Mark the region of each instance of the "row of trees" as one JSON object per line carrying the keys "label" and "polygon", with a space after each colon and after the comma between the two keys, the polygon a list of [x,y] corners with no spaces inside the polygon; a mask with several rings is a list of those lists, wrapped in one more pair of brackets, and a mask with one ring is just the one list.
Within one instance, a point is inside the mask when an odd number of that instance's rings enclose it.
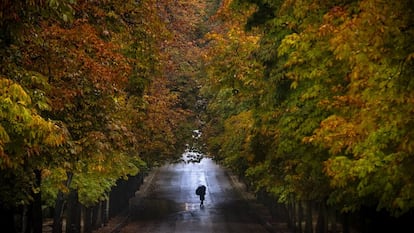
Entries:
{"label": "row of trees", "polygon": [[[300,1],[234,0],[223,0],[216,19],[222,22],[208,35],[210,45],[204,57],[206,77],[203,92],[209,100],[207,126],[204,130],[210,152],[246,179],[256,191],[264,191],[287,205],[306,203],[308,211],[318,202],[322,212],[326,205],[343,213],[354,213],[369,207],[399,218],[413,213],[414,181],[414,94],[414,4],[412,0],[393,1],[371,0]],[[312,213],[308,212],[305,231],[312,232]],[[327,222],[318,226],[317,232],[327,232]],[[381,227],[388,223],[376,222],[377,226]]]}
{"label": "row of trees", "polygon": [[[87,208],[108,199],[108,193],[119,179],[126,179],[166,161],[175,160],[184,147],[183,140],[192,135],[183,121],[192,114],[183,104],[180,95],[170,90],[174,87],[164,74],[171,60],[162,49],[173,39],[171,32],[165,27],[165,12],[161,10],[168,6],[169,1],[144,0],[140,1],[129,0],[125,1],[107,0],[101,1],[79,0],[2,0],[0,4],[0,204],[0,222],[5,232],[42,232],[42,206],[52,206],[54,210],[54,232],[61,232],[64,209],[71,209],[70,196]],[[20,216],[20,220],[16,221],[16,216]]]}

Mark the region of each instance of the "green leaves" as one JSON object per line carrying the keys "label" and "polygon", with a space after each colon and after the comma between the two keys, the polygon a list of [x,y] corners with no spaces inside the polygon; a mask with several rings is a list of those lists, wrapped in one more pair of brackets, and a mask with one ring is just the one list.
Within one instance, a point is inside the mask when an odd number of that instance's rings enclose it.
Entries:
{"label": "green leaves", "polygon": [[[36,110],[36,105],[32,104],[32,100],[23,87],[9,79],[2,77],[0,80],[0,136],[0,156],[3,158],[0,164],[0,168],[4,169],[8,167],[14,167],[19,165],[23,159],[34,154],[40,153],[39,148],[40,145],[57,146],[63,143],[64,137],[58,126],[52,122],[41,117]],[[24,150],[21,148],[27,148]]]}
{"label": "green leaves", "polygon": [[[387,209],[390,213],[399,215],[414,207],[408,197],[412,195],[412,181],[414,173],[406,168],[413,163],[413,159],[406,156],[413,151],[413,87],[412,76],[414,72],[412,54],[414,47],[412,41],[413,29],[412,25],[413,9],[410,1],[385,2],[372,0],[350,1],[308,1],[247,1],[256,5],[256,12],[251,15],[250,22],[262,30],[259,46],[247,51],[251,56],[240,56],[238,64],[242,64],[245,57],[253,58],[253,62],[261,63],[264,76],[255,80],[258,95],[251,94],[246,102],[259,104],[247,105],[254,118],[251,130],[253,135],[265,135],[271,140],[265,141],[263,160],[249,163],[246,172],[258,188],[265,188],[285,201],[294,195],[298,200],[309,199],[329,199],[330,204],[339,205],[345,211],[356,210],[364,204]],[[226,91],[237,78],[227,62],[221,56],[228,53],[222,43],[215,52],[221,61],[209,64],[215,72],[210,74],[211,78],[210,91],[216,94],[210,106],[214,109],[222,107],[220,115],[227,121],[237,112],[227,106],[233,102],[224,101]],[[246,158],[255,157],[258,149],[236,147]],[[229,148],[224,148],[219,154],[236,154]],[[223,146],[234,139],[222,136]],[[226,135],[232,129],[222,128],[220,134]],[[232,159],[232,166],[239,167],[238,160]],[[266,16],[264,21],[256,17],[260,13]],[[225,42],[234,45],[238,42],[229,40]],[[325,191],[319,193],[316,187]],[[215,34],[214,39],[221,37]],[[233,98],[228,94],[228,100]]]}
{"label": "green leaves", "polygon": [[[26,183],[20,176],[31,180],[33,169],[42,170],[45,183],[41,186],[49,198],[54,198],[58,190],[65,191],[70,187],[78,189],[82,203],[90,205],[103,198],[118,179],[134,175],[146,167],[177,155],[174,147],[178,142],[175,130],[188,113],[179,109],[170,109],[177,105],[177,94],[169,92],[165,77],[160,75],[160,42],[166,38],[164,24],[158,16],[159,5],[154,1],[112,1],[97,2],[65,0],[44,0],[38,1],[6,1],[11,7],[10,12],[0,11],[1,38],[0,61],[0,173],[10,175],[22,188],[18,197],[24,196],[23,204],[29,203],[32,189],[38,191],[39,187]],[[73,174],[73,184],[62,185],[67,173]],[[6,185],[0,196],[5,197],[15,190]],[[10,200],[10,206],[20,201]],[[149,138],[154,139],[153,144],[147,142]],[[18,13],[19,19],[14,18]]]}

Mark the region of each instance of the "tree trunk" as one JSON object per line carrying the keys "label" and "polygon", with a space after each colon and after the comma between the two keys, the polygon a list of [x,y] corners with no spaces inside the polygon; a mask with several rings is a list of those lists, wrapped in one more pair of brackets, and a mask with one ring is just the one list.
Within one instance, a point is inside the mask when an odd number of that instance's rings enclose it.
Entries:
{"label": "tree trunk", "polygon": [[302,225],[304,219],[303,218],[303,202],[301,202],[303,201],[299,202],[299,208],[298,212],[299,211],[298,215],[299,223],[299,231],[302,232],[303,232]]}
{"label": "tree trunk", "polygon": [[95,230],[99,228],[101,224],[100,221],[100,217],[99,219],[100,213],[99,215],[101,206],[100,202],[95,206],[93,207],[92,214],[92,224],[91,222],[93,230]]}
{"label": "tree trunk", "polygon": [[[43,223],[41,203],[41,193],[40,191],[36,192],[32,191],[31,194],[33,198],[33,200],[29,205],[24,208],[28,212],[24,211],[23,216],[23,232],[26,233],[42,233],[42,227]],[[34,188],[40,190],[41,178],[41,171],[39,170],[34,170],[35,178],[34,176],[35,180]]]}
{"label": "tree trunk", "polygon": [[[107,200],[103,201],[103,222],[104,226],[106,226],[109,220],[109,202],[110,201]],[[108,200],[110,198],[109,196]]]}
{"label": "tree trunk", "polygon": [[305,225],[305,233],[313,233],[313,224],[312,207],[312,201],[307,201],[306,204],[306,208]]}
{"label": "tree trunk", "polygon": [[33,205],[31,202],[31,204],[24,206],[23,216],[22,221],[22,232],[25,233],[31,233],[33,229]]}
{"label": "tree trunk", "polygon": [[317,223],[316,228],[316,232],[321,233],[327,233],[328,229],[327,225],[327,213],[326,206],[324,201],[323,200],[320,204],[320,206]]}
{"label": "tree trunk", "polygon": [[350,233],[349,215],[350,214],[345,213],[343,214],[342,215],[342,232],[345,233]]}
{"label": "tree trunk", "polygon": [[85,206],[83,207],[84,213],[83,217],[84,229],[83,233],[91,233],[93,229],[92,228],[92,208],[90,207],[85,207]]}
{"label": "tree trunk", "polygon": [[295,233],[297,233],[297,221],[296,208],[296,204],[292,199],[291,204],[291,219],[294,232]]}
{"label": "tree trunk", "polygon": [[14,233],[18,232],[16,230],[14,219],[14,213],[13,209],[3,206],[1,202],[0,204],[0,224],[2,231],[7,232]]}
{"label": "tree trunk", "polygon": [[64,208],[65,201],[64,200],[63,193],[60,191],[59,190],[55,204],[54,210],[53,227],[52,233],[62,233],[62,219]]}
{"label": "tree trunk", "polygon": [[78,194],[77,190],[71,189],[68,199],[67,211],[66,232],[67,233],[80,233],[81,231],[81,208],[80,204],[78,200]]}
{"label": "tree trunk", "polygon": [[[41,192],[39,191],[33,194],[33,196],[34,200],[32,204],[31,215],[33,229],[32,233],[42,233],[43,220],[42,213],[42,207]],[[35,182],[36,187],[40,190],[41,180],[41,172],[40,170],[36,170],[34,171],[35,175]]]}
{"label": "tree trunk", "polygon": [[334,210],[332,212],[331,228],[331,232],[338,232],[337,225],[337,212],[338,211]]}
{"label": "tree trunk", "polygon": [[22,206],[21,226],[21,232],[25,233],[30,232],[30,229],[27,229],[30,227],[31,223],[31,219],[30,215],[31,211],[30,210],[30,206],[26,205]]}
{"label": "tree trunk", "polygon": [[[59,191],[57,197],[55,205],[54,212],[53,228],[52,233],[62,233],[62,221],[65,203],[64,195],[63,194],[61,191]],[[72,180],[73,174],[69,172],[67,174],[67,180],[65,186],[68,188]]]}
{"label": "tree trunk", "polygon": [[294,215],[294,206],[292,201],[287,201],[289,202],[285,205],[287,205],[288,221],[287,223],[289,228],[293,229],[295,228]]}
{"label": "tree trunk", "polygon": [[109,201],[108,199],[110,209],[109,213],[109,217],[112,217],[119,213],[120,210],[123,206],[122,205],[124,190],[123,191],[124,185],[124,180],[121,179],[116,182],[116,186],[114,186],[110,192],[110,196]]}

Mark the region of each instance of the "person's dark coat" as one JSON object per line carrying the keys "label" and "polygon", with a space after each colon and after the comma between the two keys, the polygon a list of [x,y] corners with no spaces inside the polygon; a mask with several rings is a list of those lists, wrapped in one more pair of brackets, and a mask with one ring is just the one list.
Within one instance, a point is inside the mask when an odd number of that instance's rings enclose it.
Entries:
{"label": "person's dark coat", "polygon": [[203,195],[204,196],[206,192],[206,187],[207,186],[201,185],[197,187],[196,191],[196,195],[201,195],[199,196]]}
{"label": "person's dark coat", "polygon": [[196,195],[199,195],[201,203],[203,203],[203,202],[205,198],[206,190],[206,186],[202,185],[201,185],[197,187],[196,191]]}

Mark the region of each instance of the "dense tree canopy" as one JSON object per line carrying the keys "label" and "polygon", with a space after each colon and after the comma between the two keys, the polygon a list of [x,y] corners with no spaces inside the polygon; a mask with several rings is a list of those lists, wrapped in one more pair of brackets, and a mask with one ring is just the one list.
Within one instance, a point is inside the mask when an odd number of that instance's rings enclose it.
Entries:
{"label": "dense tree canopy", "polygon": [[[259,29],[262,33],[257,49],[253,47],[244,54],[240,52],[240,43],[255,43],[242,36],[230,37],[235,28],[225,27],[228,40],[215,37],[210,50],[214,57],[226,56],[215,63],[209,63],[206,85],[210,99],[211,123],[211,130],[216,136],[211,138],[211,148],[230,162],[231,166],[248,176],[258,189],[265,189],[287,203],[293,197],[297,200],[325,200],[345,211],[354,211],[365,205],[387,210],[397,216],[413,209],[412,197],[414,192],[412,181],[413,110],[412,68],[413,60],[413,2],[408,0],[391,2],[372,0],[350,1],[247,1],[224,1],[221,11],[229,11],[232,19],[241,23],[255,36]],[[248,80],[260,89],[251,92],[241,89],[239,74],[232,73],[232,61],[239,59],[247,64],[234,70],[256,73]],[[252,13],[244,7],[247,3],[256,8]],[[246,12],[250,18],[238,18],[239,12]],[[236,95],[230,94],[235,85],[241,91]],[[250,66],[256,63],[262,64],[263,68]],[[258,74],[257,69],[261,70],[262,76]]]}
{"label": "dense tree canopy", "polygon": [[[209,154],[245,178],[257,192],[267,192],[286,204],[314,201],[330,205],[343,212],[353,212],[367,206],[398,216],[413,211],[414,89],[414,0],[389,1],[377,0],[291,0],[271,1],[267,0],[179,1],[157,0],[126,1],[48,0],[2,0],[0,4],[0,184],[0,210],[30,205],[42,193],[44,203],[52,205],[60,194],[74,192],[86,207],[105,199],[118,180],[163,163],[177,160],[194,127],[202,127]],[[209,102],[204,115],[195,111],[204,110],[204,101]]]}
{"label": "dense tree canopy", "polygon": [[165,54],[161,54],[161,44],[169,40],[168,32],[158,8],[168,2],[151,1],[104,1],[40,0],[36,1],[2,1],[0,7],[1,81],[0,162],[2,186],[0,193],[3,207],[11,207],[29,203],[33,198],[32,190],[40,190],[39,183],[33,182],[34,171],[42,171],[42,190],[47,203],[52,203],[58,192],[67,192],[71,189],[78,191],[81,204],[90,205],[106,197],[107,193],[115,184],[118,179],[133,175],[144,168],[176,159],[183,143],[178,137],[181,122],[190,114],[178,105],[177,95],[169,90],[168,81],[162,73]]}

